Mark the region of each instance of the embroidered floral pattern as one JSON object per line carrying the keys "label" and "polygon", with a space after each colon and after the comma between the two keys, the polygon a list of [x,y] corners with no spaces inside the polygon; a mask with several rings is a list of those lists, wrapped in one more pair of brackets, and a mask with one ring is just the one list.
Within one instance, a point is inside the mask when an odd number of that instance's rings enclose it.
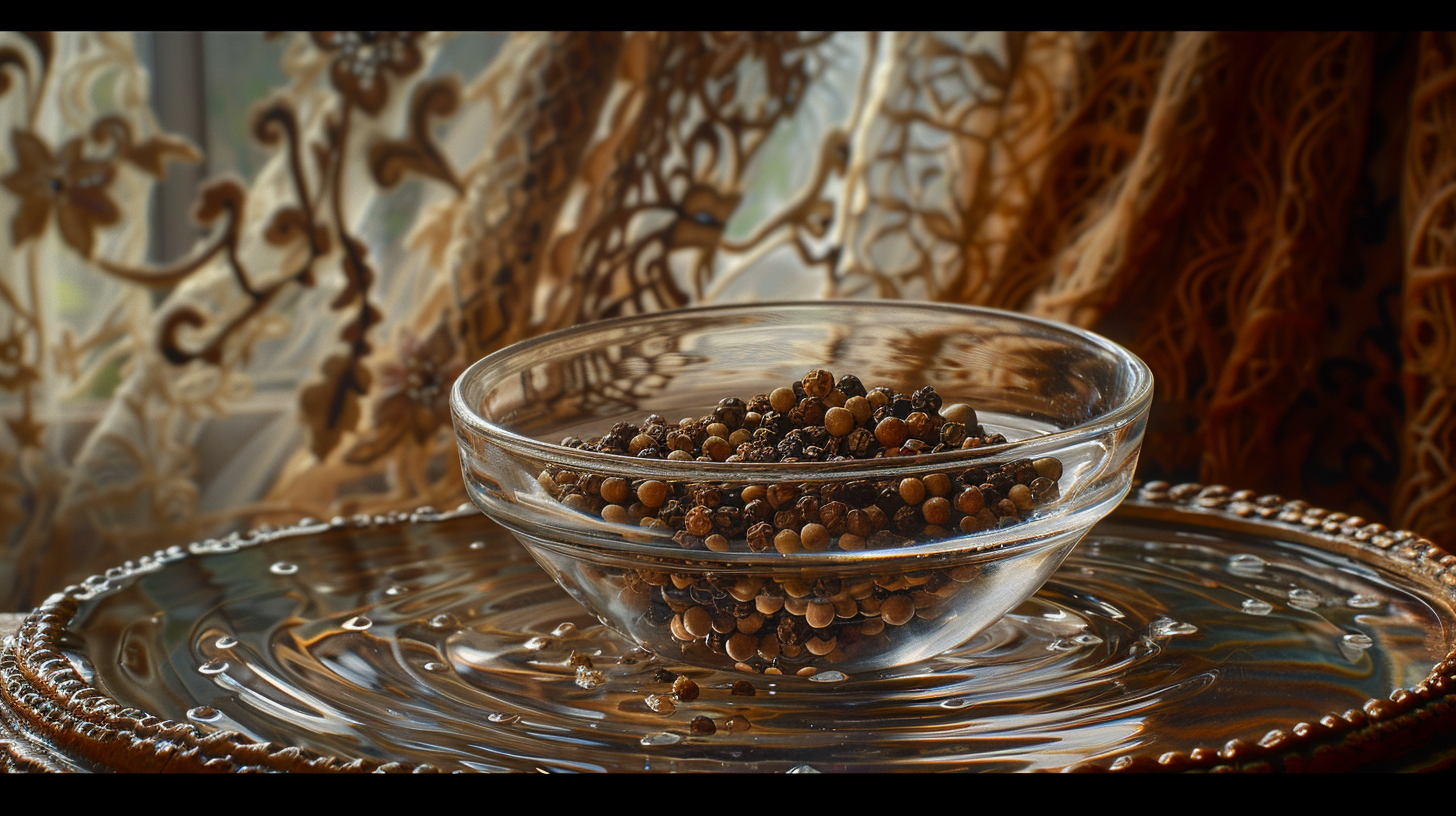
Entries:
{"label": "embroidered floral pattern", "polygon": [[96,228],[114,225],[120,220],[120,212],[107,190],[114,178],[115,170],[111,163],[88,159],[83,154],[83,140],[77,137],[65,143],[58,154],[54,154],[40,138],[27,131],[17,130],[12,133],[12,143],[17,163],[16,169],[0,182],[21,199],[21,205],[12,222],[12,239],[17,246],[41,236],[54,213],[55,221],[65,242],[86,257],[92,257]]}
{"label": "embroidered floral pattern", "polygon": [[372,115],[378,114],[388,100],[387,73],[403,78],[419,70],[423,62],[417,43],[420,32],[372,32],[340,31],[336,32],[312,32],[313,41],[321,49],[339,54],[330,67],[330,77],[333,84],[347,99]]}

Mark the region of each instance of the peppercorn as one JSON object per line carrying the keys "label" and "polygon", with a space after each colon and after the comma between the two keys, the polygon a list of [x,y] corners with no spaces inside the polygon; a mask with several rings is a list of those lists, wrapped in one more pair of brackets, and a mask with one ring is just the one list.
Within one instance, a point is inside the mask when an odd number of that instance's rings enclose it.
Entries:
{"label": "peppercorn", "polygon": [[833,376],[828,371],[817,369],[807,373],[800,382],[805,394],[810,397],[821,398],[827,395],[834,386]]}
{"label": "peppercorn", "polygon": [[908,430],[904,421],[896,417],[890,416],[879,422],[875,429],[875,437],[879,443],[887,448],[898,447],[908,438]]}

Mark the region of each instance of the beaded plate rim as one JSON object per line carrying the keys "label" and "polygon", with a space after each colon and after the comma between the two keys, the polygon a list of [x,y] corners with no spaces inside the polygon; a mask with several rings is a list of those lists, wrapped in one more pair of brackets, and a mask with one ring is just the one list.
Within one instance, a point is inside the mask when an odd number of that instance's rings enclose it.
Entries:
{"label": "beaded plate rim", "polygon": [[[0,771],[65,771],[89,765],[99,770],[143,772],[266,772],[439,773],[435,766],[337,757],[252,739],[236,731],[205,732],[192,723],[167,720],[123,704],[86,682],[59,649],[59,639],[83,602],[109,589],[113,582],[158,570],[182,558],[227,552],[281,538],[314,535],[342,529],[380,528],[480,516],[472,504],[463,504],[450,512],[424,507],[408,513],[303,520],[287,528],[267,528],[160,550],[55,593],[27,615],[0,652]],[[1441,735],[1456,732],[1456,646],[1414,687],[1393,689],[1387,699],[1370,698],[1361,708],[1327,714],[1315,722],[1301,722],[1254,739],[1235,737],[1224,744],[1153,756],[1133,753],[1072,764],[1067,771],[1328,771],[1353,769],[1371,760],[1394,758]],[[1413,531],[1391,529],[1358,516],[1321,509],[1303,501],[1217,485],[1145,483],[1113,513],[1112,517],[1181,522],[1267,536],[1269,523],[1294,541],[1355,558],[1374,559],[1440,594],[1456,610],[1456,557]]]}

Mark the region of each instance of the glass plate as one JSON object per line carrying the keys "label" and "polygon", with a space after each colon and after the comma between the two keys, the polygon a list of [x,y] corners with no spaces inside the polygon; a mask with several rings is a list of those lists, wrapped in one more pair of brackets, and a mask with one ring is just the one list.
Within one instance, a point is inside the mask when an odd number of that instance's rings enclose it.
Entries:
{"label": "glass plate", "polygon": [[[1152,485],[1094,529],[1044,588],[997,625],[955,651],[912,667],[851,677],[828,671],[808,679],[712,672],[636,649],[569,600],[508,535],[471,510],[317,524],[173,549],[55,596],[28,618],[0,661],[10,726],[44,742],[71,768],[142,770],[243,769],[842,772],[847,771],[1267,768],[1293,770],[1356,767],[1450,732],[1446,694],[1456,609],[1447,581],[1451,559],[1421,538],[1289,502],[1186,486]],[[696,689],[673,691],[676,677],[687,677]]]}

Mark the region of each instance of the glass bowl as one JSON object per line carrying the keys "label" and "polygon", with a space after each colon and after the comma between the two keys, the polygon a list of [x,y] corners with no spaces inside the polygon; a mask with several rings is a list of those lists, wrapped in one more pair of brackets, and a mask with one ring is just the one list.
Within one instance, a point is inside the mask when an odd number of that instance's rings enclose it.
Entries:
{"label": "glass bowl", "polygon": [[[523,341],[476,362],[455,381],[451,403],[465,481],[473,503],[510,531],[553,578],[602,622],[667,660],[777,675],[864,672],[912,663],[954,648],[988,627],[1037,591],[1097,520],[1113,510],[1130,488],[1153,390],[1151,372],[1135,355],[1102,337],[1065,325],[998,310],[906,301],[825,301],[707,307],[602,321]],[[717,410],[725,396],[747,400],[793,384],[812,370],[825,370],[905,395],[932,385],[945,404],[971,405],[975,414],[961,423],[979,443],[892,447],[893,456],[839,461],[747,462],[643,458],[563,445],[604,436],[619,422],[648,431],[649,420],[675,430],[690,419],[713,416],[742,426],[742,409]]]}

